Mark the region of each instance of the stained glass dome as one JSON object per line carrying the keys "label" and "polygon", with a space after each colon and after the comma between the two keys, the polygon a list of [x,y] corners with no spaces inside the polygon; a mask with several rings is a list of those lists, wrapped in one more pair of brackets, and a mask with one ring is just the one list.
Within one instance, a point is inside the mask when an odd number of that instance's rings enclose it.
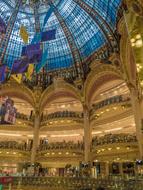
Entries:
{"label": "stained glass dome", "polygon": [[[80,58],[82,62],[83,61],[103,46],[108,42],[107,36],[110,36],[109,30],[113,30],[113,34],[116,28],[117,16],[118,11],[121,4],[121,0],[54,0],[53,3],[55,8],[42,31],[52,30],[50,29],[56,29],[56,39],[49,41],[43,43],[43,50],[48,50],[47,59],[47,63],[46,68],[48,71],[60,69],[69,67],[73,66],[74,62],[74,58],[77,53]],[[33,8],[30,4],[30,0],[26,0],[24,5],[20,7],[11,35],[6,53],[5,59],[8,63],[10,67],[15,60],[21,56],[22,47],[25,45],[20,37],[19,32],[21,25],[25,26],[29,34],[29,42],[30,44],[35,32],[35,20]],[[15,7],[15,0],[0,0],[0,15],[7,24],[12,13]],[[42,28],[44,20],[46,14],[50,8],[50,5],[48,0],[39,1],[39,6],[38,11],[39,15],[40,27]],[[69,38],[72,39],[72,43],[69,45]],[[97,15],[93,15],[93,13],[97,13]],[[68,33],[64,32],[68,30]],[[107,33],[107,35],[104,34]]]}

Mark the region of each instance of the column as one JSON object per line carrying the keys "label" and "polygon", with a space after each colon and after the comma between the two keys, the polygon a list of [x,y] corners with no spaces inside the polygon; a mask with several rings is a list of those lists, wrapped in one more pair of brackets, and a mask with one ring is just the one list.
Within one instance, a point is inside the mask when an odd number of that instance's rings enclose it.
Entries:
{"label": "column", "polygon": [[105,174],[108,178],[109,174],[109,166],[110,166],[108,161],[106,162],[105,163]]}
{"label": "column", "polygon": [[92,158],[91,151],[92,135],[92,130],[90,126],[89,110],[88,109],[87,105],[83,105],[84,122],[84,159],[85,163],[90,162]]}
{"label": "column", "polygon": [[121,162],[119,162],[119,171],[121,176],[123,177],[123,163]]}
{"label": "column", "polygon": [[143,100],[139,99],[138,94],[138,90],[134,88],[130,88],[131,98],[132,105],[134,116],[136,127],[136,133],[139,147],[140,159],[143,159],[143,136],[142,132],[143,126],[142,107],[141,108],[142,101]]}
{"label": "column", "polygon": [[36,160],[36,156],[39,140],[39,135],[40,121],[40,115],[39,111],[36,111],[35,114],[34,127],[33,140],[33,144],[31,154],[31,163],[34,164]]}

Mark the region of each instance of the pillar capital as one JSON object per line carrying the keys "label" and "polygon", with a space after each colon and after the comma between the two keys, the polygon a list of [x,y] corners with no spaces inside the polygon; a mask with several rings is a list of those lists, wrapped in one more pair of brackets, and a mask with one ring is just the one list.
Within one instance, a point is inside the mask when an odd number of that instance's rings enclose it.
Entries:
{"label": "pillar capital", "polygon": [[137,15],[143,17],[143,1],[141,0],[127,0],[125,1],[128,8],[129,9],[135,13]]}

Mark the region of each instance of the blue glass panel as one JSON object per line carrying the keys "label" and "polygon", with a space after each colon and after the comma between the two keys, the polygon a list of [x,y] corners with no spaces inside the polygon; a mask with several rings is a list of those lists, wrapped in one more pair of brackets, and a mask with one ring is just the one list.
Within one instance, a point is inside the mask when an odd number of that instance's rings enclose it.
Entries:
{"label": "blue glass panel", "polygon": [[[54,0],[54,3],[67,26],[78,49],[83,60],[92,54],[105,44],[107,40],[106,39],[101,29],[95,21],[78,5],[72,0]],[[43,50],[48,49],[47,61],[47,65],[46,67],[47,71],[53,70],[70,67],[74,64],[72,55],[70,47],[68,41],[60,24],[54,13],[53,12],[44,28],[44,31],[56,29],[56,39],[49,41],[43,43]],[[8,63],[9,66],[11,66],[15,59],[19,58],[21,55],[22,47],[24,44],[22,40],[19,35],[19,30],[22,23],[26,28],[29,34],[30,43],[34,35],[35,31],[35,21],[32,8],[27,4],[20,8],[16,21],[13,28],[11,37],[10,38],[6,54],[4,61]],[[121,3],[121,0],[83,0],[83,2],[87,3],[91,8],[98,12],[98,13],[110,26],[114,31],[116,24],[116,20],[118,9]],[[14,9],[15,5],[15,0],[0,0],[0,15],[4,20],[7,23]],[[49,7],[48,3],[43,3],[39,1],[40,5],[39,12],[40,26],[42,29],[44,19]],[[104,31],[108,32],[106,26],[104,26]],[[100,24],[103,25],[103,23],[98,17]]]}

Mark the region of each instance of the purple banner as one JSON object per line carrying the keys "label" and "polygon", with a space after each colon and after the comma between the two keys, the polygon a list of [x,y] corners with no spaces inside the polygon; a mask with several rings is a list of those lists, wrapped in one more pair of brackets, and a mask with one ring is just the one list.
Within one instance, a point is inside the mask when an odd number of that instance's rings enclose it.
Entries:
{"label": "purple banner", "polygon": [[11,74],[16,74],[28,72],[27,71],[29,63],[27,59],[25,58],[26,59],[15,60],[12,67]]}
{"label": "purple banner", "polygon": [[5,65],[1,65],[0,68],[0,83],[4,82],[6,77],[6,70],[7,66]]}
{"label": "purple banner", "polygon": [[41,50],[29,51],[27,53],[27,57],[29,61],[29,63],[39,62],[42,58],[42,50],[40,49]]}
{"label": "purple banner", "polygon": [[22,51],[21,56],[26,56],[26,46],[24,46],[23,48],[22,46]]}
{"label": "purple banner", "polygon": [[42,51],[40,47],[40,43],[36,43],[38,44],[33,44],[26,46],[25,45],[22,49],[22,53],[21,56],[26,56],[28,59],[29,63],[37,62],[41,61],[42,57]]}
{"label": "purple banner", "polygon": [[38,44],[31,44],[27,46],[26,47],[26,52],[29,52],[30,50],[30,52],[38,50],[40,50],[40,43],[36,43]]}
{"label": "purple banner", "polygon": [[54,30],[51,30],[44,32],[41,33],[41,40],[42,42],[47,41],[54,40],[55,38],[56,33],[56,29],[52,29]]}

